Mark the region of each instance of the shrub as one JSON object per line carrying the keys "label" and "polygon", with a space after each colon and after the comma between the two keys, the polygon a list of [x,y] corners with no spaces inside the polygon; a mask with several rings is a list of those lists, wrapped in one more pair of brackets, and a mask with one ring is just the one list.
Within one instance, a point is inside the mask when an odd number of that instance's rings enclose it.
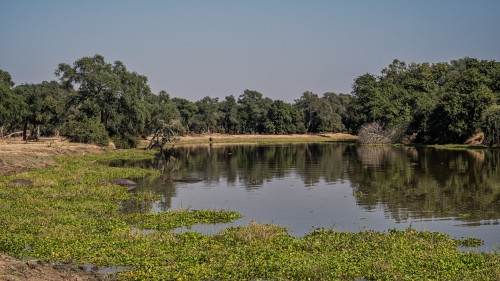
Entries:
{"label": "shrub", "polygon": [[384,129],[382,125],[377,122],[365,124],[358,130],[358,142],[362,144],[387,144],[394,143],[398,141],[402,138],[404,130],[401,128],[390,128]]}
{"label": "shrub", "polygon": [[491,146],[491,145],[500,143],[500,105],[496,105],[489,108],[483,113],[482,125],[482,129],[485,135],[484,142],[485,143]]}
{"label": "shrub", "polygon": [[122,135],[115,135],[111,138],[116,147],[120,149],[135,148],[137,147],[140,141],[139,137],[138,136],[134,136],[127,133],[126,133]]}
{"label": "shrub", "polygon": [[94,143],[101,146],[105,146],[108,145],[108,134],[103,124],[95,119],[91,119],[85,118],[82,120],[71,120],[63,124],[61,131],[61,135],[65,136],[71,141],[75,142],[90,143]]}

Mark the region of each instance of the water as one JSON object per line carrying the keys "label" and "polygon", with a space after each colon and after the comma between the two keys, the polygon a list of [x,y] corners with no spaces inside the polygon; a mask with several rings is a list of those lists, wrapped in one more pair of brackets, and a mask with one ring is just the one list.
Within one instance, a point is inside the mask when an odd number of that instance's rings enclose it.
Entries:
{"label": "water", "polygon": [[[317,144],[213,146],[180,147],[168,152],[163,162],[157,159],[132,163],[114,163],[114,165],[139,165],[145,167],[154,167],[162,171],[161,178],[145,178],[139,180],[139,190],[152,191],[161,195],[162,199],[149,206],[139,206],[130,202],[124,204],[124,212],[164,212],[171,209],[215,209],[236,210],[244,217],[230,224],[194,226],[194,230],[206,233],[215,233],[228,226],[246,225],[251,221],[274,224],[286,227],[291,235],[303,235],[319,227],[332,228],[338,231],[360,231],[366,229],[384,231],[411,227],[420,230],[440,231],[456,238],[473,237],[482,239],[486,243],[478,250],[485,251],[497,250],[500,244],[500,150],[457,151],[420,148],[373,146],[360,147],[353,144],[324,143]],[[204,180],[198,183],[166,183],[164,179],[179,179],[185,177],[196,177]]]}

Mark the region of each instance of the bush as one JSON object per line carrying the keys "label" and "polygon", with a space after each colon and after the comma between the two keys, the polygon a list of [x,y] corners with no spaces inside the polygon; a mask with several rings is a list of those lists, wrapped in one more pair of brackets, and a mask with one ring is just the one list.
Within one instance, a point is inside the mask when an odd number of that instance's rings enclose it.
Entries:
{"label": "bush", "polygon": [[500,105],[496,105],[489,108],[483,113],[482,125],[482,129],[485,135],[484,143],[489,145],[498,144],[500,143]]}
{"label": "bush", "polygon": [[122,135],[115,135],[111,138],[116,147],[120,149],[135,148],[137,147],[140,141],[139,136],[134,136],[126,133]]}
{"label": "bush", "polygon": [[98,120],[86,118],[80,121],[72,120],[67,122],[62,126],[61,131],[61,135],[65,136],[71,141],[75,142],[90,143],[94,143],[101,146],[105,146],[108,145],[108,134],[103,124],[101,124]]}
{"label": "bush", "polygon": [[394,143],[398,141],[402,138],[404,130],[401,128],[390,128],[384,129],[382,125],[377,122],[365,124],[358,130],[358,142],[362,144],[387,144]]}

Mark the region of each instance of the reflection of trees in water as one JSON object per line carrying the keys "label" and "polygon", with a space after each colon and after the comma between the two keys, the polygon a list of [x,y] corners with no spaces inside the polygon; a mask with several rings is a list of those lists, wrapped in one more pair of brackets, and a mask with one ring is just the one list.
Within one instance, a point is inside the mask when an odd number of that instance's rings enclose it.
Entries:
{"label": "reflection of trees in water", "polygon": [[[128,201],[122,202],[122,213],[146,213],[151,212],[151,210],[162,212],[168,210],[171,206],[171,199],[177,196],[176,186],[172,183],[166,183],[163,177],[148,176],[138,180],[139,188],[140,192],[149,192],[160,195],[160,200],[153,202],[146,202],[138,201],[133,199]],[[135,190],[131,192],[138,192]],[[157,164],[156,162],[151,164]]]}
{"label": "reflection of trees in water", "polygon": [[413,218],[447,217],[454,216],[466,221],[472,221],[492,219],[498,219],[500,214],[500,188],[499,151],[479,151],[472,153],[465,151],[384,147],[365,147],[358,153],[358,159],[365,165],[354,166],[350,173],[350,178],[354,191],[362,195],[357,198],[359,204],[369,208],[374,208],[379,204],[383,204],[394,219],[399,220],[405,220]]}
{"label": "reflection of trees in water", "polygon": [[386,146],[357,146],[356,151],[357,158],[363,166],[386,167],[391,166],[394,162],[399,161],[404,161],[406,164],[409,161],[415,161],[417,157],[416,150],[415,148],[399,148],[395,149],[394,147]]}
{"label": "reflection of trees in water", "polygon": [[241,183],[248,189],[260,188],[266,181],[291,176],[295,171],[306,184],[313,185],[321,180],[332,182],[346,178],[345,165],[342,164],[344,151],[348,145],[344,144],[330,145],[306,144],[297,144],[293,145],[256,145],[222,146],[209,147],[205,146],[179,147],[174,156],[179,163],[179,173],[183,176],[197,176],[209,181],[219,182],[221,178],[226,179],[228,184]]}
{"label": "reflection of trees in water", "polygon": [[295,176],[299,176],[305,186],[312,186],[322,181],[328,183],[349,180],[355,193],[358,204],[367,209],[374,209],[382,205],[393,218],[399,221],[414,219],[455,216],[465,221],[474,221],[500,218],[500,150],[459,151],[401,147],[377,146],[360,146],[336,143],[332,144],[255,145],[219,146],[193,146],[179,147],[171,151],[167,162],[159,163],[157,159],[141,165],[158,168],[164,173],[160,179],[143,179],[141,186],[147,186],[147,190],[161,194],[162,200],[159,208],[169,209],[171,197],[176,195],[175,184],[164,184],[164,178],[198,177],[203,179],[210,184],[217,184],[223,181],[228,185],[240,184],[249,190],[261,188],[264,183],[276,179]]}

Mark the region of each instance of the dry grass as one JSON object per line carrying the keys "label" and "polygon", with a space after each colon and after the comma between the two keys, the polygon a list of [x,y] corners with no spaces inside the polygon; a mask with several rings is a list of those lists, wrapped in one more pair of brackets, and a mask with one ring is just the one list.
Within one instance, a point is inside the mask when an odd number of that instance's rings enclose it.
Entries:
{"label": "dry grass", "polygon": [[[41,168],[53,164],[53,157],[69,155],[81,155],[91,153],[96,153],[105,151],[105,149],[91,144],[74,143],[58,138],[42,138],[37,142],[31,142],[23,141],[20,137],[12,138],[0,139],[0,175],[8,175],[32,169]],[[356,140],[355,136],[349,134],[337,133],[325,133],[323,134],[302,134],[280,135],[237,135],[215,134],[194,134],[181,137],[179,143],[180,144],[210,143],[210,138],[214,144],[242,143],[258,143],[275,142],[275,143],[300,142]],[[144,140],[143,145],[149,144],[149,140]]]}
{"label": "dry grass", "polygon": [[66,265],[68,266],[59,266],[59,269],[49,265],[40,264],[37,260],[31,260],[19,261],[5,255],[0,255],[0,280],[18,281],[25,280],[33,281],[63,280],[76,280],[80,281],[89,280],[99,280],[97,274],[92,272],[87,272],[74,266]]}
{"label": "dry grass", "polygon": [[[301,134],[279,135],[253,134],[241,134],[237,135],[219,134],[192,134],[180,137],[178,144],[200,144],[212,142],[214,145],[233,144],[244,144],[267,143],[281,143],[304,142],[314,142],[337,141],[351,141],[356,140],[356,136],[342,133],[325,133],[321,134]],[[147,146],[150,140],[148,139],[142,143],[143,146]]]}
{"label": "dry grass", "polygon": [[272,240],[277,235],[284,233],[285,231],[284,229],[279,227],[267,224],[261,224],[257,222],[253,221],[247,226],[243,227],[237,229],[235,233],[236,237],[237,237],[241,240],[248,242],[263,242]]}
{"label": "dry grass", "polygon": [[81,155],[91,153],[103,152],[105,150],[97,146],[89,144],[73,143],[63,140],[60,138],[42,138],[37,142],[30,142],[24,141],[20,138],[8,138],[6,139],[0,139],[0,175],[7,175],[27,170],[45,167],[53,164],[53,157],[69,155]]}
{"label": "dry grass", "polygon": [[[8,175],[32,169],[41,168],[53,164],[53,157],[69,155],[81,155],[91,153],[96,153],[105,151],[105,149],[92,144],[72,143],[57,137],[49,138],[42,138],[37,142],[31,142],[23,141],[20,137],[0,139],[0,175]],[[268,142],[275,143],[327,141],[341,141],[356,140],[355,136],[349,134],[337,133],[326,133],[322,134],[302,134],[280,135],[253,135],[249,134],[241,135],[213,134],[195,134],[184,136],[180,138],[179,144],[187,144],[210,143],[210,138],[214,144],[220,144],[237,143],[241,144],[248,143],[264,143]],[[142,145],[147,146],[150,140],[144,140]]]}

